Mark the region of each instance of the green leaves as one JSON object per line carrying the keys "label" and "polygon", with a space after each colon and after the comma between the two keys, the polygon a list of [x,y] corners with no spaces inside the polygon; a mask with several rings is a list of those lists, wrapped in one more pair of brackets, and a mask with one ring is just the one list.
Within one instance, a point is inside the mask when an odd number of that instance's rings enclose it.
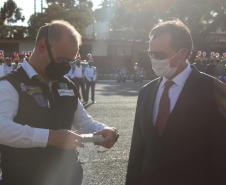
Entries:
{"label": "green leaves", "polygon": [[17,7],[16,3],[12,0],[9,0],[5,2],[3,6],[0,10],[0,25],[2,25],[6,23],[6,22],[9,23],[14,23],[20,20],[23,21],[24,19],[24,17],[21,12],[22,9]]}
{"label": "green leaves", "polygon": [[21,39],[27,37],[28,35],[27,27],[21,26],[12,26],[4,25],[0,25],[0,39],[7,38]]}
{"label": "green leaves", "polygon": [[117,1],[120,6],[117,6],[116,15],[114,19],[114,30],[122,29],[123,28],[129,30],[133,29],[135,31],[145,32],[149,32],[152,26],[157,23],[161,20],[168,20],[174,18],[179,18],[187,24],[191,28],[193,35],[198,35],[212,29],[216,29],[218,27],[226,28],[225,17],[226,19],[226,1],[224,0],[175,0],[119,0]]}
{"label": "green leaves", "polygon": [[28,21],[29,27],[29,34],[31,38],[35,38],[38,28],[46,23],[50,22],[53,20],[58,19],[65,20],[71,23],[80,33],[84,33],[86,27],[91,23],[92,19],[92,2],[88,0],[81,0],[77,1],[71,0],[47,0],[48,6],[43,13],[39,13],[31,16],[29,22]]}
{"label": "green leaves", "polygon": [[16,3],[12,0],[7,0],[0,9],[0,38],[23,38],[27,36],[27,31],[26,27],[20,26],[10,26],[6,24],[15,23],[20,20],[23,21],[25,19],[21,12],[22,10],[22,9],[17,7]]}

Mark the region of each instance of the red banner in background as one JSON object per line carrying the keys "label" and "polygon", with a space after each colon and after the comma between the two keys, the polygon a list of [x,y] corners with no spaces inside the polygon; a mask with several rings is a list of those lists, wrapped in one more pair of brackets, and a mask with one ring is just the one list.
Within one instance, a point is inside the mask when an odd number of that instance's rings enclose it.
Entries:
{"label": "red banner in background", "polygon": [[224,58],[226,58],[226,52],[224,53],[223,54]]}
{"label": "red banner in background", "polygon": [[13,55],[13,59],[15,62],[19,62],[20,60],[19,53],[18,52],[14,52]]}
{"label": "red banner in background", "polygon": [[4,59],[4,50],[0,50],[0,59]]}

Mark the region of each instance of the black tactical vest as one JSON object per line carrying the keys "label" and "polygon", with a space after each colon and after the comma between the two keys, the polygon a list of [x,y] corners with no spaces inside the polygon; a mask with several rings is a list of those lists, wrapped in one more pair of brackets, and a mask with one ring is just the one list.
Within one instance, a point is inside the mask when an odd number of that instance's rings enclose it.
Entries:
{"label": "black tactical vest", "polygon": [[[23,68],[19,68],[19,69],[3,78],[9,81],[17,91],[19,96],[19,106],[17,114],[14,121],[20,124],[25,124],[37,128],[60,129],[71,129],[74,113],[77,108],[78,98],[76,89],[72,82],[65,78],[55,82],[50,86],[36,79],[29,79]],[[82,175],[81,165],[78,160],[77,152],[73,150],[62,150],[50,147],[40,148],[18,149],[4,146],[1,151],[2,155],[2,166],[3,178],[5,185],[71,185],[78,181],[81,181]]]}

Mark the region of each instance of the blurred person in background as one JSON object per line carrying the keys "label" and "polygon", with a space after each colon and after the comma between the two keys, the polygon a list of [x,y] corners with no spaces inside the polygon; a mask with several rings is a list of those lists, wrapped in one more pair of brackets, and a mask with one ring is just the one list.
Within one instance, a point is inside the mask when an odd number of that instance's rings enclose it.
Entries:
{"label": "blurred person in background", "polygon": [[203,59],[202,51],[198,51],[194,61],[195,63],[194,64],[199,71],[204,72],[206,71],[206,64],[207,66],[206,60]]}
{"label": "blurred person in background", "polygon": [[222,58],[218,52],[216,56],[217,63],[215,68],[216,72],[216,77],[220,79],[224,76],[226,75],[225,64],[224,66],[223,59],[223,55]]}
{"label": "blurred person in background", "polygon": [[209,74],[209,75],[217,77],[215,76],[217,76],[216,71],[216,66],[219,61],[219,53],[212,52],[211,51],[210,56],[207,60],[208,61],[206,67],[205,73]]}
{"label": "blurred person in background", "polygon": [[85,103],[88,103],[89,99],[89,93],[91,87],[91,99],[92,103],[96,103],[95,98],[95,87],[97,75],[97,70],[95,66],[94,67],[94,62],[92,61],[88,61],[88,65],[85,69],[84,73],[85,81],[86,85],[85,86],[86,96]]}
{"label": "blurred person in background", "polygon": [[71,64],[71,68],[68,74],[67,75],[75,84],[76,88],[77,87],[79,95],[79,99],[84,101],[85,101],[85,84],[83,70],[83,66],[81,64],[81,59],[80,57],[76,57],[76,61]]}
{"label": "blurred person in background", "polygon": [[10,57],[6,57],[4,60],[4,62],[1,66],[0,69],[0,75],[3,76],[4,76],[13,71],[12,59]]}

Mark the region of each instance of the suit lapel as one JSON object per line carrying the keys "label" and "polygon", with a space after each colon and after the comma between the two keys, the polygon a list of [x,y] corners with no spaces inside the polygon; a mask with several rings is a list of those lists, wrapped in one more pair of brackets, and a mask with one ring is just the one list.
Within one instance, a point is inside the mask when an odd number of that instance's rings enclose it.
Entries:
{"label": "suit lapel", "polygon": [[[197,89],[198,88],[196,84],[199,73],[196,69],[193,68],[191,73],[186,82],[178,98],[174,108],[169,117],[169,119],[165,130],[167,131],[167,128],[171,126],[171,125],[176,123],[179,122],[174,120],[180,120],[179,118],[183,119],[192,106],[191,106],[195,100],[196,101],[197,101],[195,97],[195,92]],[[181,122],[180,124],[182,124]]]}
{"label": "suit lapel", "polygon": [[[192,91],[196,89],[197,89],[196,84],[197,79],[199,76],[199,72],[195,69],[193,67],[192,71],[185,84],[180,95],[179,96],[175,106],[170,116],[165,131],[172,124],[176,123],[175,122],[174,120],[178,120],[179,116],[183,118],[183,116],[190,108],[192,103],[193,102],[197,100],[194,98],[194,94]],[[143,118],[142,125],[144,135],[148,138],[150,138],[150,134],[153,135],[157,134],[153,124],[153,110],[155,102],[156,95],[160,84],[162,79],[163,78],[158,78],[157,80],[153,82],[146,91],[144,95],[143,94],[144,97],[142,101],[142,115],[141,117]]]}

